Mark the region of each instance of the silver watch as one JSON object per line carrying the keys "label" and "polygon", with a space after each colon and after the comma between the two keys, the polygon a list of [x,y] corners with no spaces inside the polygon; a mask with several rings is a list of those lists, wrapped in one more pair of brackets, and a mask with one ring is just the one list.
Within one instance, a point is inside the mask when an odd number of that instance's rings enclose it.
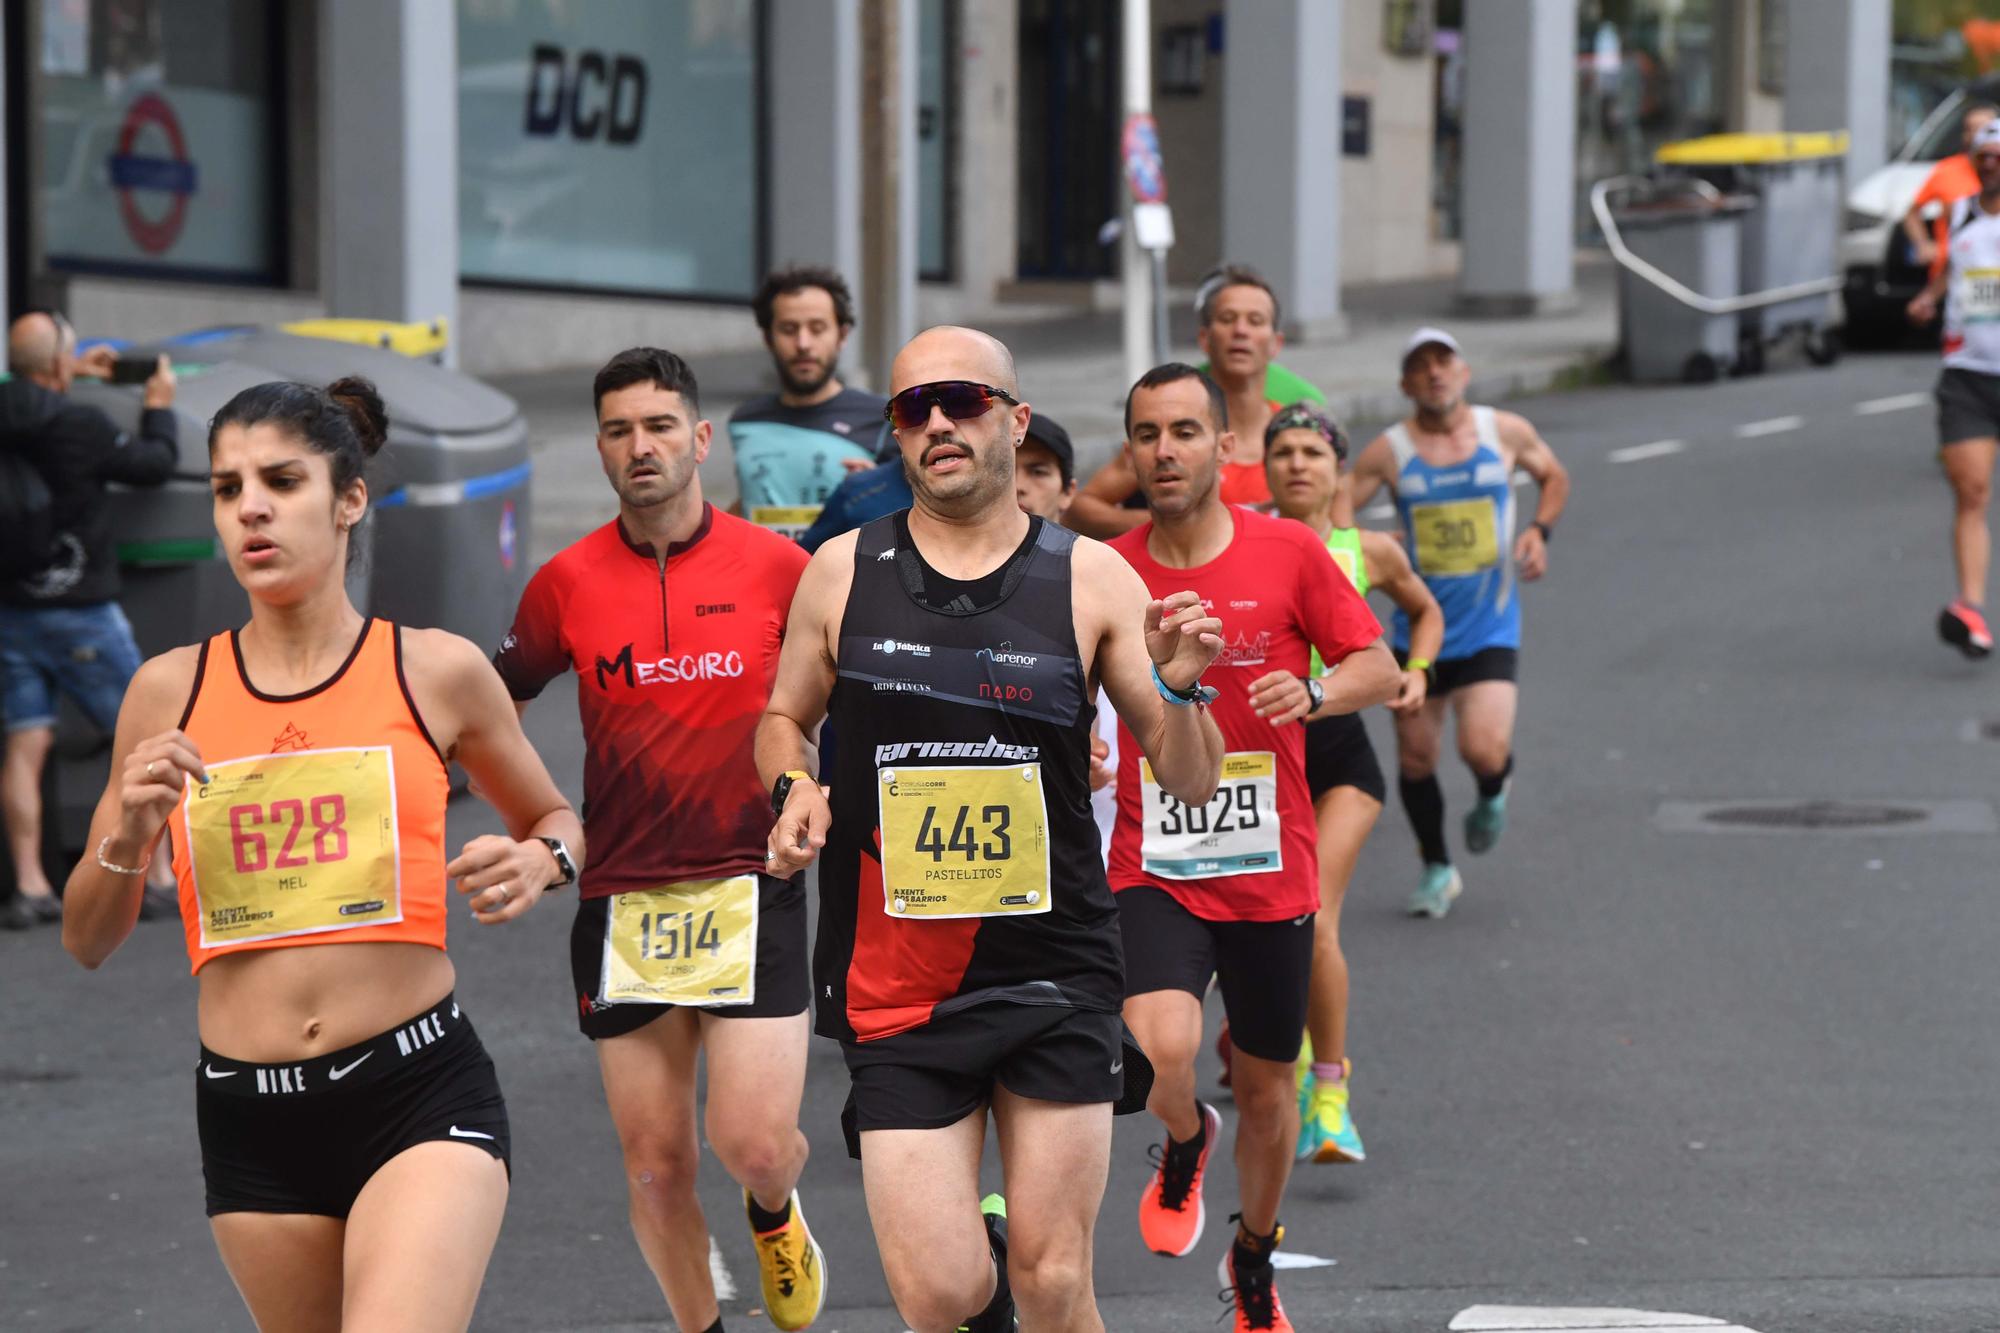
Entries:
{"label": "silver watch", "polygon": [[1325,692],[1322,682],[1318,678],[1308,677],[1303,679],[1309,698],[1309,713],[1317,712],[1324,702]]}
{"label": "silver watch", "polygon": [[562,839],[544,836],[538,838],[551,852],[558,866],[559,878],[547,887],[556,888],[575,884],[578,873],[574,861]]}

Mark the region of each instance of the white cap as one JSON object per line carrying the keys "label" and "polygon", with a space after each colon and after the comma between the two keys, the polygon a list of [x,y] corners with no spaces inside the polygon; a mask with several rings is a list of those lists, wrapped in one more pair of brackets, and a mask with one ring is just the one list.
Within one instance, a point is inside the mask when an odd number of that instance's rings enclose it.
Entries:
{"label": "white cap", "polygon": [[1974,136],[1969,151],[1974,154],[1991,151],[2000,151],[2000,119],[1984,125]]}
{"label": "white cap", "polygon": [[1426,326],[1418,329],[1412,334],[1406,344],[1401,363],[1406,367],[1411,356],[1423,347],[1434,345],[1444,346],[1456,355],[1462,355],[1462,350],[1456,339],[1443,329],[1431,326]]}

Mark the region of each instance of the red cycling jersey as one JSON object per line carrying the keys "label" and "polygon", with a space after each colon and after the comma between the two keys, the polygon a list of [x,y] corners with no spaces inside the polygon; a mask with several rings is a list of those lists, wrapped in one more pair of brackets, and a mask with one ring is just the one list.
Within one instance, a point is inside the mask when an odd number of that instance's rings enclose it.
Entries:
{"label": "red cycling jersey", "polygon": [[1151,522],[1109,542],[1140,574],[1155,598],[1191,588],[1223,623],[1224,650],[1203,678],[1220,692],[1211,708],[1227,748],[1222,784],[1206,807],[1185,807],[1143,779],[1141,749],[1121,720],[1119,731],[1118,814],[1110,851],[1109,882],[1114,891],[1141,885],[1157,885],[1199,918],[1216,921],[1273,921],[1318,912],[1317,825],[1304,772],[1304,727],[1297,722],[1276,727],[1253,711],[1251,684],[1275,670],[1306,677],[1314,646],[1330,666],[1381,637],[1381,627],[1314,532],[1304,524],[1231,506],[1235,534],[1222,555],[1201,567],[1177,568],[1158,564],[1147,550]]}
{"label": "red cycling jersey", "polygon": [[690,540],[670,546],[663,564],[646,545],[633,544],[616,519],[557,554],[532,577],[495,664],[515,700],[533,699],[555,677],[574,668],[585,744],[584,795],[587,859],[580,890],[585,898],[762,870],[772,817],[753,754],[754,733],[770,696],[793,593],[809,556],[780,535],[705,506],[701,525]]}

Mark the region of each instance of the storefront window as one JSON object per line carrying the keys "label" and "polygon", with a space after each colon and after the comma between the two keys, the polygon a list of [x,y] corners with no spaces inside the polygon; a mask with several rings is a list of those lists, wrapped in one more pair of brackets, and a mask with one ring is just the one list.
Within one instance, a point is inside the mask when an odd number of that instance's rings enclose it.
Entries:
{"label": "storefront window", "polygon": [[467,279],[730,299],[751,296],[763,263],[760,62],[761,4],[735,0],[463,0],[458,5],[461,269]]}
{"label": "storefront window", "polygon": [[49,268],[272,282],[280,267],[273,88],[278,61],[273,18],[284,7],[246,0],[41,0],[34,117],[40,155],[39,236]]}
{"label": "storefront window", "polygon": [[955,0],[918,0],[918,253],[920,278],[930,281],[950,281],[953,269],[950,234],[954,121],[955,63],[950,59],[957,19]]}

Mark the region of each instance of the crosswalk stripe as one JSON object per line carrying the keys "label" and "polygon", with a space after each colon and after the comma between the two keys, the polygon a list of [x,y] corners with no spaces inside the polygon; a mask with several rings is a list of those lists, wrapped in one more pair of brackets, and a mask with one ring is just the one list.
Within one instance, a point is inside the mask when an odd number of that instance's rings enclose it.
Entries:
{"label": "crosswalk stripe", "polygon": [[1599,1307],[1526,1307],[1483,1305],[1462,1310],[1447,1327],[1455,1333],[1612,1333],[1635,1329],[1701,1330],[1705,1333],[1756,1333],[1750,1329],[1712,1317],[1678,1313]]}

